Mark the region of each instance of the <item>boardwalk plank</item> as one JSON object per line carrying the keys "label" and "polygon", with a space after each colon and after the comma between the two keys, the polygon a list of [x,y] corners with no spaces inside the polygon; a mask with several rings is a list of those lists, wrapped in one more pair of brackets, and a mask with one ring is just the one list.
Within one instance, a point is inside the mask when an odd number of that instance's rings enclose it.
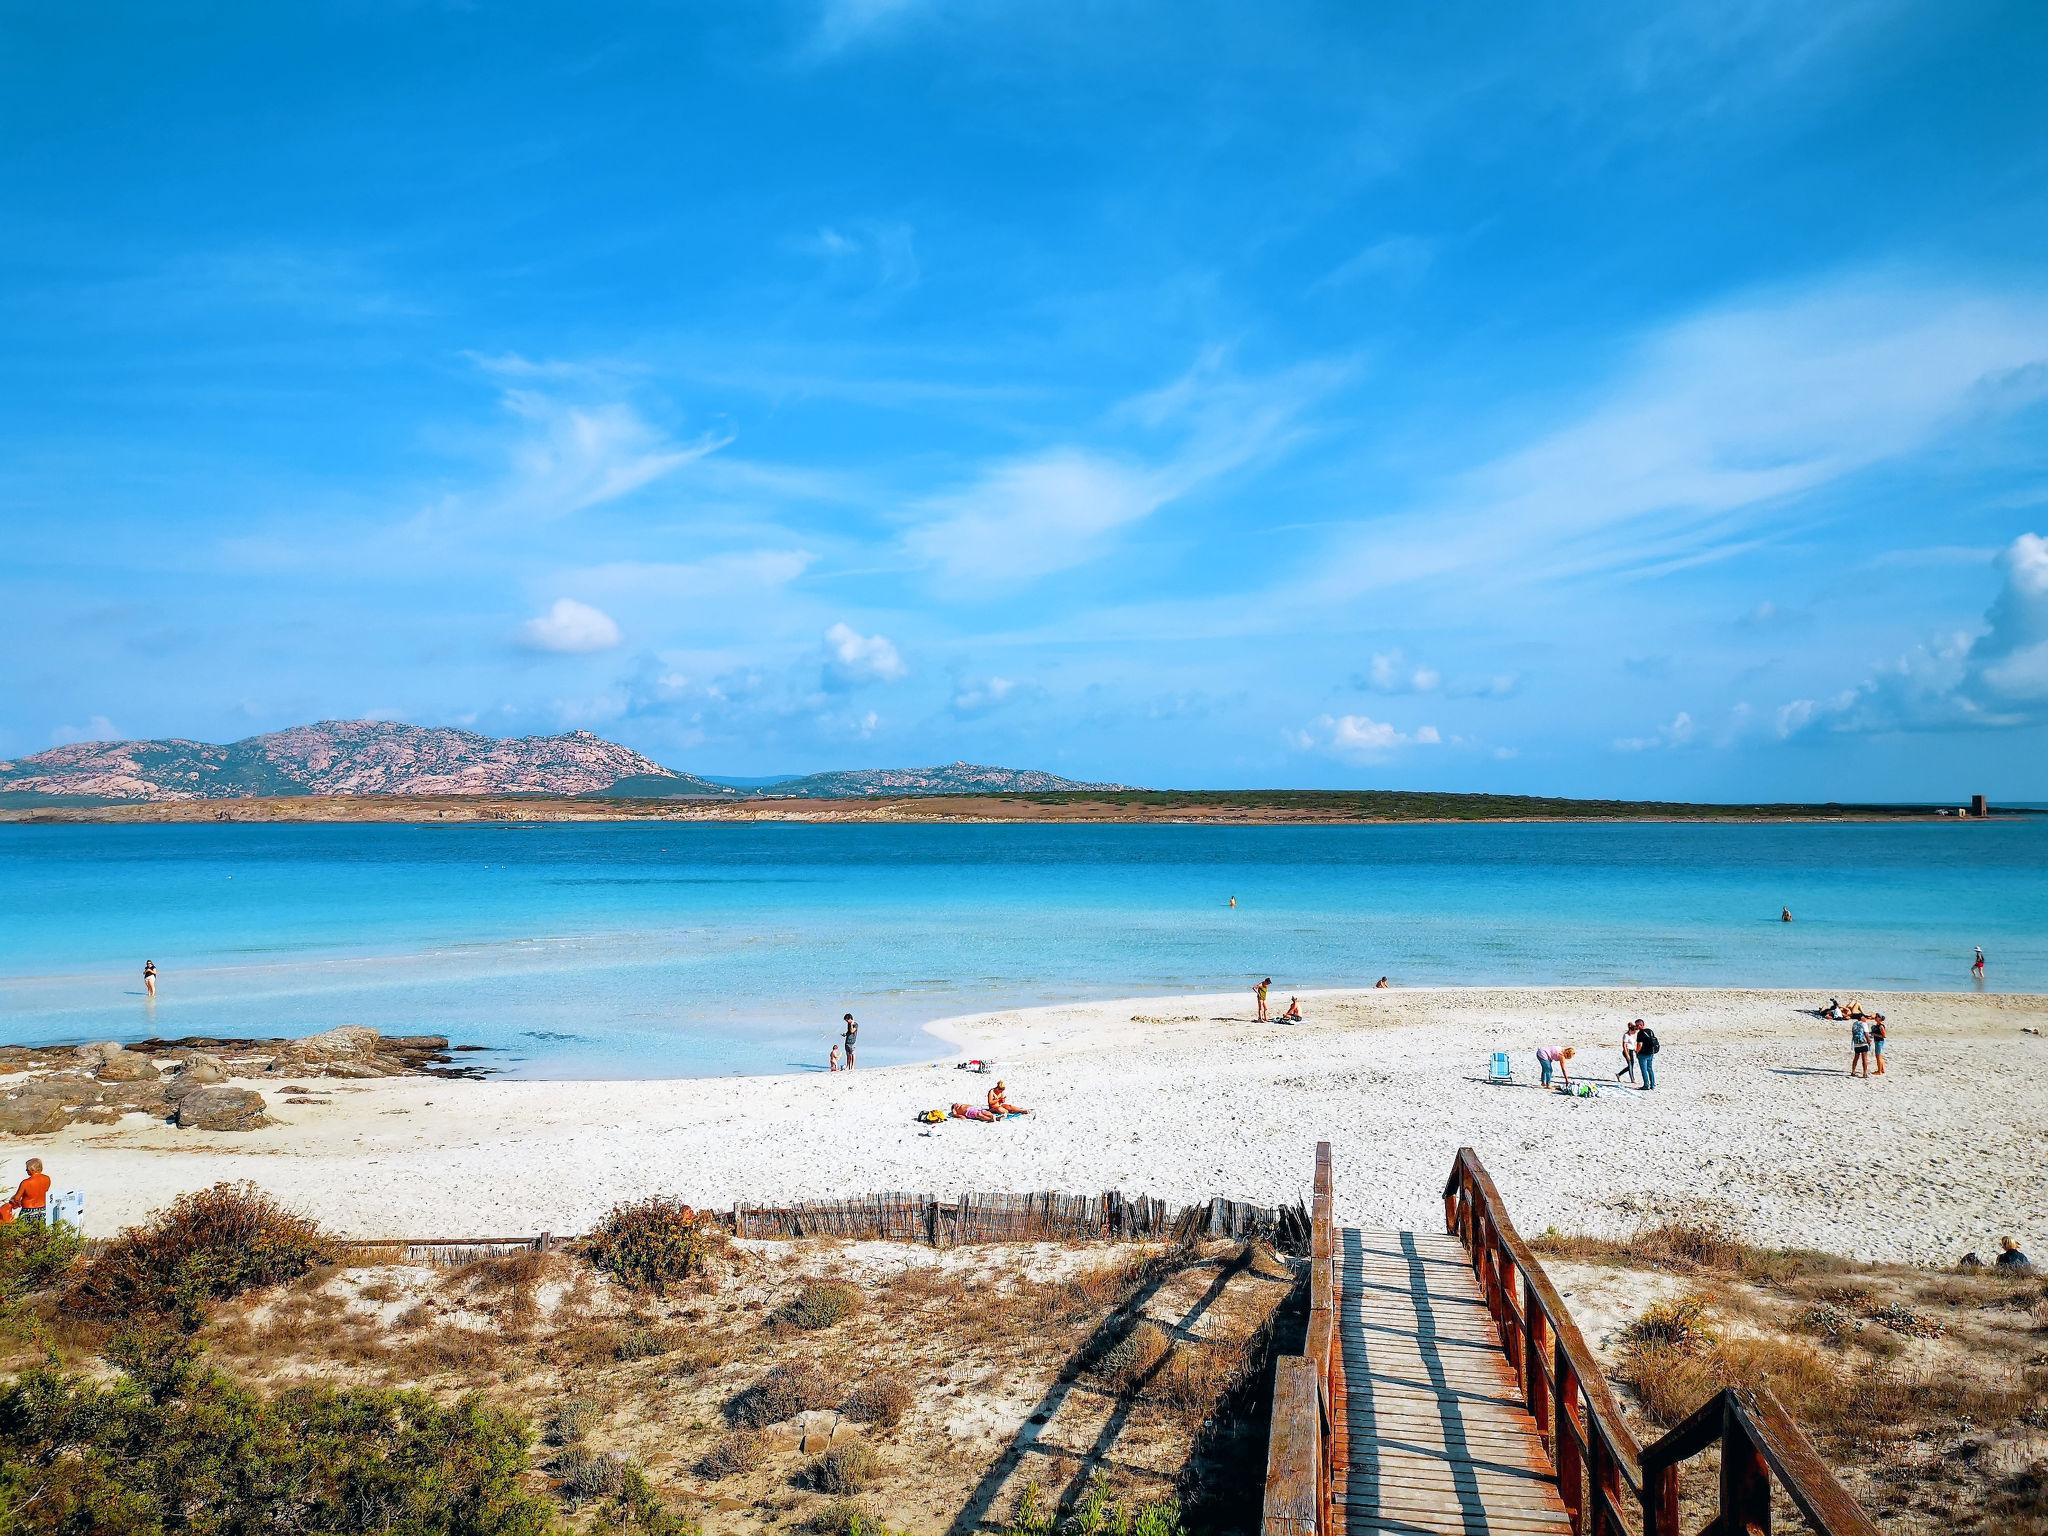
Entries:
{"label": "boardwalk plank", "polygon": [[1344,1230],[1337,1245],[1342,1421],[1347,1431],[1337,1470],[1342,1536],[1435,1536],[1439,1533],[1487,1533],[1491,1536],[1566,1536],[1570,1528],[1549,1461],[1462,1249],[1453,1239],[1413,1234]]}

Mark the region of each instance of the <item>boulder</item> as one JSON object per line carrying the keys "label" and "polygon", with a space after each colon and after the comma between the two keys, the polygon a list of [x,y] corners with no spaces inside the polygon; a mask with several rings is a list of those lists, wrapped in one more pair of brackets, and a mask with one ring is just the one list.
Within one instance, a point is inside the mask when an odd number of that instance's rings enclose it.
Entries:
{"label": "boulder", "polygon": [[367,1077],[391,1075],[392,1068],[379,1058],[384,1041],[376,1030],[362,1026],[345,1026],[283,1043],[277,1050],[267,1071],[290,1074],[304,1073],[348,1077]]}
{"label": "boulder", "polygon": [[152,1060],[142,1053],[118,1047],[105,1051],[93,1070],[96,1077],[105,1082],[149,1082],[158,1080],[161,1075]]}
{"label": "boulder", "polygon": [[181,1127],[220,1131],[248,1131],[267,1123],[265,1102],[261,1095],[251,1090],[220,1084],[195,1086],[176,1100],[175,1123]]}
{"label": "boulder", "polygon": [[219,1062],[209,1057],[193,1055],[182,1061],[175,1079],[175,1085],[181,1087],[219,1083],[225,1081],[229,1074]]}
{"label": "boulder", "polygon": [[65,1107],[60,1099],[48,1096],[27,1094],[18,1089],[0,1096],[0,1133],[28,1136],[43,1135],[59,1130],[67,1123],[68,1117]]}

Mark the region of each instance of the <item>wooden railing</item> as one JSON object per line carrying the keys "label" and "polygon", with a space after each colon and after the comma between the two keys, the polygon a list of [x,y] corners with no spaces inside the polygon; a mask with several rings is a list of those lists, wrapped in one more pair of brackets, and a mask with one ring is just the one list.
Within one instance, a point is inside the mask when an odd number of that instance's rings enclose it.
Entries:
{"label": "wooden railing", "polygon": [[1303,1353],[1277,1359],[1261,1527],[1262,1536],[1308,1536],[1330,1530],[1332,1509],[1333,1403],[1332,1371],[1337,1310],[1333,1179],[1330,1143],[1317,1144],[1310,1226],[1309,1310]]}
{"label": "wooden railing", "polygon": [[1811,1442],[1767,1389],[1720,1392],[1645,1451],[1630,1434],[1599,1366],[1542,1267],[1512,1226],[1497,1190],[1473,1149],[1462,1148],[1444,1191],[1447,1229],[1463,1241],[1502,1343],[1556,1470],[1559,1492],[1581,1536],[1678,1536],[1678,1465],[1715,1445],[1721,1447],[1718,1513],[1701,1536],[1769,1536],[1773,1478],[1820,1536],[1880,1536],[1877,1529],[1823,1462]]}

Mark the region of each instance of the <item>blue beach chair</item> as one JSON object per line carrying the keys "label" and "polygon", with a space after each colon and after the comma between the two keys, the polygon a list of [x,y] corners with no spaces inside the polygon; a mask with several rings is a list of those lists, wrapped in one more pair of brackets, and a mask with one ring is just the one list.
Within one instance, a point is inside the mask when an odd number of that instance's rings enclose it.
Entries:
{"label": "blue beach chair", "polygon": [[1489,1076],[1489,1082],[1508,1082],[1512,1080],[1512,1074],[1509,1053],[1505,1051],[1496,1051],[1492,1053]]}

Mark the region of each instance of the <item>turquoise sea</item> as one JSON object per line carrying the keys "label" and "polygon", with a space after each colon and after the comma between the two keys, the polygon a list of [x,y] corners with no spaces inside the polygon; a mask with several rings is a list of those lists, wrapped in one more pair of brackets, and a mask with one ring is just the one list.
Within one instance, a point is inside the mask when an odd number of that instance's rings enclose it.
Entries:
{"label": "turquoise sea", "polygon": [[[35,1042],[189,1034],[291,1034],[356,1022],[494,1047],[481,1061],[528,1076],[651,1076],[773,1071],[821,1065],[842,1011],[859,1015],[865,1063],[937,1054],[921,1023],[948,1014],[1050,1001],[1243,988],[1270,973],[1278,990],[1359,984],[1656,983],[1962,990],[1973,944],[1986,948],[1991,989],[2048,992],[2048,818],[1978,823],[1879,825],[1480,824],[1337,827],[767,825],[763,824],[359,826],[4,826],[0,840],[0,1041]],[[138,976],[146,958],[162,970],[160,999],[148,1006]]]}

